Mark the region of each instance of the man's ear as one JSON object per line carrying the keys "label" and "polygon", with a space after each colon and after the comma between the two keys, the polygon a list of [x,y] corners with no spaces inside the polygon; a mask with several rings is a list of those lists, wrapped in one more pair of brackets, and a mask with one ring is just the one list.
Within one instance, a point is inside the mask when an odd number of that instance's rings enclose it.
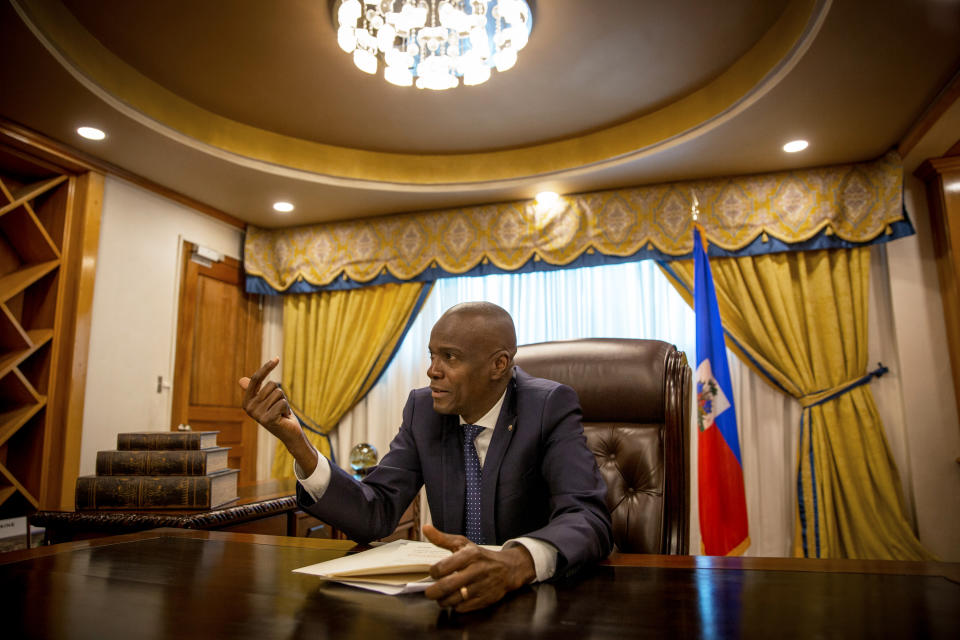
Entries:
{"label": "man's ear", "polygon": [[507,350],[500,350],[495,356],[493,360],[491,375],[491,379],[498,380],[509,374],[511,369],[512,362],[512,358]]}

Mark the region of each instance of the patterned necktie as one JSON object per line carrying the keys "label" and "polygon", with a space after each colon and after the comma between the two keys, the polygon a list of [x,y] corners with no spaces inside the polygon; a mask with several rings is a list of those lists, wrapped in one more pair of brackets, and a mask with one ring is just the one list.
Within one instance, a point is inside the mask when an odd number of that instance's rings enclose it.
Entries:
{"label": "patterned necktie", "polygon": [[465,523],[465,534],[468,539],[477,544],[482,544],[481,519],[481,486],[482,472],[478,454],[474,443],[475,437],[484,430],[482,426],[463,424],[464,436],[463,451],[464,455],[466,478]]}

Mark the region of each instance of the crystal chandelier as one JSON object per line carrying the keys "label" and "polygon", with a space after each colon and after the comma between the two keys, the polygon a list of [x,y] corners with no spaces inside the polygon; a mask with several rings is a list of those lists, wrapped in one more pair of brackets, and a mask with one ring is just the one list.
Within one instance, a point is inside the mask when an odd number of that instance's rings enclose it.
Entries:
{"label": "crystal chandelier", "polygon": [[365,73],[376,74],[379,56],[385,61],[384,78],[394,85],[442,90],[457,87],[461,76],[465,85],[480,85],[491,77],[491,66],[502,72],[512,68],[517,60],[517,52],[525,46],[532,26],[531,8],[526,0],[374,0],[337,0],[335,7],[338,29],[338,44],[346,53],[352,53],[354,64]]}

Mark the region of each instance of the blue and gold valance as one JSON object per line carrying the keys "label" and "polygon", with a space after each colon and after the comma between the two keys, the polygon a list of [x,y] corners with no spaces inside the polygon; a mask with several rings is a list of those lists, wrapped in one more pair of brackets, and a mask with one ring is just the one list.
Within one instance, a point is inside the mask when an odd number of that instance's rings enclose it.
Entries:
{"label": "blue and gold valance", "polygon": [[564,196],[554,206],[544,207],[529,201],[513,202],[273,230],[248,227],[245,242],[245,265],[248,291],[260,293],[297,292],[361,287],[388,282],[434,280],[441,277],[563,268],[651,258],[668,259],[688,258],[692,250],[691,208],[694,196],[699,201],[700,221],[711,244],[710,255],[745,255],[860,245],[896,238],[914,232],[902,209],[902,169],[899,155],[891,153],[873,162],[728,178],[719,178],[612,190]]}

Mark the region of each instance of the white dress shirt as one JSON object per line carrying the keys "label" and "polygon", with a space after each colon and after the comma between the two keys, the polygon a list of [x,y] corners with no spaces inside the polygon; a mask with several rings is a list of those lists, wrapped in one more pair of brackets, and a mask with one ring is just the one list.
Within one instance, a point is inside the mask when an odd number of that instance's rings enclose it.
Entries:
{"label": "white dress shirt", "polygon": [[[557,549],[551,544],[542,540],[525,537],[519,537],[508,541],[502,546],[506,548],[520,544],[525,547],[533,559],[536,574],[535,581],[545,581],[553,576],[556,569]],[[321,499],[330,483],[330,472],[329,462],[323,455],[318,455],[318,463],[313,473],[305,478],[301,468],[294,461],[294,472],[299,483],[315,501]],[[474,442],[482,468],[505,397],[505,390],[498,401],[484,416],[473,424],[484,427],[483,431],[477,436]],[[467,424],[460,416],[461,424]]]}

